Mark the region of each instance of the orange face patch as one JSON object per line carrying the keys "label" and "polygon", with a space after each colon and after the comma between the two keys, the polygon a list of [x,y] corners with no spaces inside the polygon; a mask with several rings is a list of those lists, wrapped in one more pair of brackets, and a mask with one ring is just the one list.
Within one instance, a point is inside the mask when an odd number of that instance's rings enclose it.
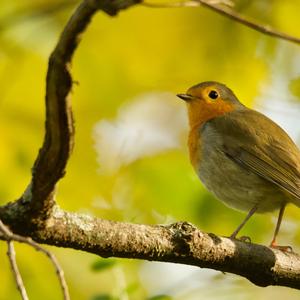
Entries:
{"label": "orange face patch", "polygon": [[187,102],[188,109],[189,121],[191,129],[195,126],[202,124],[209,120],[234,110],[234,104],[228,101],[225,101],[222,97],[221,92],[218,87],[214,85],[203,87],[191,87],[186,93],[194,97],[192,100]]}
{"label": "orange face patch", "polygon": [[194,127],[202,124],[209,120],[222,115],[226,113],[234,110],[234,106],[232,103],[222,100],[221,98],[214,101],[211,101],[207,99],[201,99],[195,98],[195,99],[187,103],[188,110],[189,122],[191,129]]}
{"label": "orange face patch", "polygon": [[199,88],[189,89],[187,93],[195,98],[187,102],[190,130],[188,142],[190,158],[192,164],[197,171],[199,165],[201,160],[201,142],[201,138],[199,132],[199,128],[206,122],[214,118],[222,115],[235,109],[234,104],[221,98],[220,94],[217,88],[213,86],[209,86],[201,89]]}

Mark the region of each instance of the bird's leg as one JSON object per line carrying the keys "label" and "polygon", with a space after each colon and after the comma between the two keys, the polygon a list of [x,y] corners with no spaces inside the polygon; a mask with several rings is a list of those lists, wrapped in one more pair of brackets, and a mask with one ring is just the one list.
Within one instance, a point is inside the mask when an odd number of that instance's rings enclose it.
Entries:
{"label": "bird's leg", "polygon": [[270,247],[273,248],[281,250],[286,252],[288,251],[292,252],[292,248],[289,246],[280,246],[276,244],[276,238],[279,231],[282,220],[286,205],[286,203],[284,203],[279,212],[279,214],[275,230],[273,238],[270,244]]}
{"label": "bird's leg", "polygon": [[285,203],[281,208],[279,212],[278,218],[275,230],[272,241],[271,242],[270,247],[272,247],[276,246],[276,238],[278,234],[282,220],[285,208]]}
{"label": "bird's leg", "polygon": [[241,229],[249,219],[256,211],[258,207],[257,204],[249,211],[249,212],[243,221],[231,235],[230,238],[231,238],[235,239],[237,235]]}

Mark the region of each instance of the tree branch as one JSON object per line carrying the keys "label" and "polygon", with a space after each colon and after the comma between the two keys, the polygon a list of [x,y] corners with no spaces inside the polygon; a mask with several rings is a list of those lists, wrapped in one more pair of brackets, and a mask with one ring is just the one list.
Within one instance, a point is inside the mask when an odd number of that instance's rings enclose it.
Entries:
{"label": "tree branch", "polygon": [[263,25],[256,22],[237,12],[230,8],[230,2],[219,0],[221,1],[201,0],[189,0],[185,1],[173,2],[155,3],[147,2],[143,2],[143,5],[146,6],[155,8],[186,7],[191,7],[204,6],[216,12],[237,22],[257,31],[266,35],[288,41],[293,43],[300,44],[300,38],[281,32],[275,29],[268,25]]}
{"label": "tree branch", "polygon": [[181,222],[166,226],[158,225],[154,226],[142,225],[104,220],[80,214],[66,212],[55,206],[52,216],[48,219],[46,227],[35,232],[27,232],[32,238],[39,242],[60,247],[66,247],[81,250],[99,255],[103,257],[116,257],[140,259],[187,264],[237,274],[246,278],[258,286],[279,285],[300,289],[300,255],[290,252],[284,252],[259,245],[240,241],[205,233],[199,230],[191,224],[186,222]]}

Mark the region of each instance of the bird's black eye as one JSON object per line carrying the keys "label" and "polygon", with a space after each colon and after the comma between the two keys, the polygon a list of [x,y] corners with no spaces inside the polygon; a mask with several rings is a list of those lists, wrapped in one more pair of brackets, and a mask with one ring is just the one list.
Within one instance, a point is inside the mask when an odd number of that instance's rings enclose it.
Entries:
{"label": "bird's black eye", "polygon": [[213,90],[211,90],[208,95],[210,98],[214,100],[218,98],[218,96],[219,96],[217,91]]}

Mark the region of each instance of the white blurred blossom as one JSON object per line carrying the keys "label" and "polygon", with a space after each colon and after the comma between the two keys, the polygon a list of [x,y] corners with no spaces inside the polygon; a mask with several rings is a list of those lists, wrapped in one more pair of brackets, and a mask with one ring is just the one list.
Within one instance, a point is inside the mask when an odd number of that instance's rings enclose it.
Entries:
{"label": "white blurred blossom", "polygon": [[[140,280],[143,286],[148,292],[150,297],[154,297],[158,295],[166,295],[170,296],[174,299],[196,300],[203,299],[232,299],[232,297],[223,297],[236,287],[241,286],[241,282],[236,281],[240,278],[230,274],[224,274],[219,271],[208,269],[202,269],[198,267],[180,264],[155,262],[143,262],[140,267],[139,274]],[[245,296],[246,293],[242,291],[242,296],[240,292],[236,294],[236,299],[246,299]],[[236,289],[235,292],[239,292]]]}
{"label": "white blurred blossom", "polygon": [[[300,108],[299,99],[293,95],[291,93],[289,85],[292,80],[299,78],[300,58],[299,52],[289,47],[283,43],[279,43],[277,48],[275,56],[270,62],[271,73],[268,81],[262,83],[260,94],[256,99],[257,107],[255,108],[265,114],[281,126],[294,140],[300,146]],[[282,66],[288,67],[288,72],[282,72]]]}
{"label": "white blurred blossom", "polygon": [[94,135],[98,157],[98,161],[100,165],[100,171],[111,174],[115,172],[121,167],[129,164],[142,157],[149,156],[171,149],[180,147],[180,139],[187,126],[186,113],[184,105],[180,105],[179,98],[177,102],[176,95],[165,93],[152,93],[140,96],[135,99],[121,108],[115,120],[110,121],[106,120],[99,121],[95,126],[94,131]]}

